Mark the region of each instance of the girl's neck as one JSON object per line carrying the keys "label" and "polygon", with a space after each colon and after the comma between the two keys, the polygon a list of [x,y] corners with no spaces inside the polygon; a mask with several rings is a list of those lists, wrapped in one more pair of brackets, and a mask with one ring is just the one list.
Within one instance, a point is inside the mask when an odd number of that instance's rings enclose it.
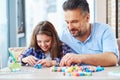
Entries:
{"label": "girl's neck", "polygon": [[48,54],[51,53],[49,52],[51,51],[47,51],[43,53]]}

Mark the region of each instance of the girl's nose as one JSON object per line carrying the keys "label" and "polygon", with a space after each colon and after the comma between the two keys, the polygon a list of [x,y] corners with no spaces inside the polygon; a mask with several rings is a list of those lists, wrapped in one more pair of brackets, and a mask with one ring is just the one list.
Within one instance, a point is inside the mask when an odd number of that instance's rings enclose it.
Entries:
{"label": "girl's nose", "polygon": [[42,41],[41,46],[45,46],[45,43],[43,42]]}

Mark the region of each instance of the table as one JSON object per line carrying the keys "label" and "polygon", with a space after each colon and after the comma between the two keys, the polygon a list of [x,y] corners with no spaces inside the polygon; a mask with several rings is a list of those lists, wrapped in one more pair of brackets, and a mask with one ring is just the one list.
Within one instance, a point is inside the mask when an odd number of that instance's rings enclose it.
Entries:
{"label": "table", "polygon": [[72,76],[64,76],[62,72],[52,72],[51,73],[50,68],[46,68],[38,69],[31,67],[22,67],[20,72],[10,72],[8,68],[3,68],[5,69],[0,70],[1,71],[0,76],[0,80],[81,80],[79,79],[86,80],[99,80],[97,79],[102,80],[120,80],[120,76],[112,76],[107,74],[110,72],[116,70],[120,70],[120,66],[115,66],[113,67],[105,67],[105,70],[100,72],[94,72],[92,76],[78,76],[80,77]]}

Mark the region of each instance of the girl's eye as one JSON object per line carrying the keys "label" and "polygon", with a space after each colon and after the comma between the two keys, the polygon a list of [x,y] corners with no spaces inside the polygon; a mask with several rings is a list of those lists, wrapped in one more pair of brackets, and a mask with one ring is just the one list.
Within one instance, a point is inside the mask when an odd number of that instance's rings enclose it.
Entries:
{"label": "girl's eye", "polygon": [[41,43],[41,41],[36,41],[39,43]]}
{"label": "girl's eye", "polygon": [[44,42],[48,42],[50,41],[46,41]]}

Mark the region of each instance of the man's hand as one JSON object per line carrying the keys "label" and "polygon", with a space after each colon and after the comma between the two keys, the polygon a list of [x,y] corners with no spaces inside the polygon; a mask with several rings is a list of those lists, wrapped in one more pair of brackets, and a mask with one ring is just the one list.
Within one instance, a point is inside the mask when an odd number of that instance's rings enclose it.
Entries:
{"label": "man's hand", "polygon": [[68,53],[64,56],[63,56],[62,60],[61,58],[60,66],[69,66],[73,63],[80,64],[82,62],[80,58],[80,55],[72,53]]}

